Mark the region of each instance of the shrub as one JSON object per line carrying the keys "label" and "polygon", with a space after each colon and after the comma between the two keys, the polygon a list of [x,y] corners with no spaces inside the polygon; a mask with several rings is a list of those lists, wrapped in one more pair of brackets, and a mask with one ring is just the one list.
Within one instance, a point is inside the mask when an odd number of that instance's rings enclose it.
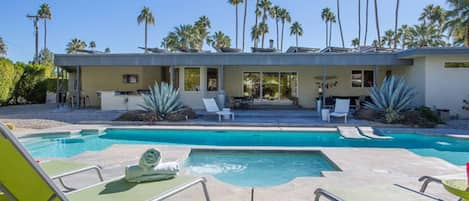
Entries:
{"label": "shrub", "polygon": [[13,63],[9,60],[4,58],[0,58],[0,105],[1,105],[5,104],[8,100],[11,94],[11,91],[14,87],[15,73],[15,69]]}
{"label": "shrub", "polygon": [[438,116],[438,114],[431,110],[431,108],[423,106],[416,109],[422,116],[423,117],[427,120],[431,122],[433,122],[438,124],[442,124],[446,123]]}
{"label": "shrub", "polygon": [[405,110],[409,109],[415,95],[415,90],[407,85],[406,81],[402,78],[394,76],[390,76],[385,79],[379,89],[376,85],[370,91],[371,102],[365,102],[365,107],[380,113],[384,114],[386,123],[393,123],[401,119],[400,113]]}
{"label": "shrub", "polygon": [[13,91],[10,103],[16,104],[20,102],[19,99],[26,99],[27,102],[34,103],[44,103],[47,90],[47,82],[45,73],[46,73],[47,68],[45,65],[35,64],[26,64],[19,62],[15,64],[18,73],[17,74],[21,73],[18,79],[18,81]]}
{"label": "shrub", "polygon": [[160,87],[156,81],[154,86],[149,88],[151,93],[147,95],[146,94],[142,94],[144,98],[144,104],[139,106],[148,112],[153,112],[158,118],[160,120],[166,119],[166,116],[171,113],[176,112],[183,108],[183,105],[180,100],[179,91],[174,89],[173,85],[169,85],[163,82]]}

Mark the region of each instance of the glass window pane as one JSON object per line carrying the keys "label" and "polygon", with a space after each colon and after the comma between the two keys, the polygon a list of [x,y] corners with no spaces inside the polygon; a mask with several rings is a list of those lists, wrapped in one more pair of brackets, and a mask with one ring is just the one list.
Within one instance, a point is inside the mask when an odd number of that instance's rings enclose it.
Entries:
{"label": "glass window pane", "polygon": [[373,87],[374,85],[374,71],[364,71],[364,87]]}
{"label": "glass window pane", "polygon": [[354,70],[353,72],[352,70],[352,87],[362,87],[362,71],[358,71]]}
{"label": "glass window pane", "polygon": [[200,69],[198,68],[184,68],[184,90],[187,91],[200,91]]}
{"label": "glass window pane", "polygon": [[278,100],[280,96],[279,87],[279,73],[277,72],[264,72],[263,75],[263,89],[262,87],[263,95],[263,99],[268,100]]}
{"label": "glass window pane", "polygon": [[127,75],[123,75],[123,83],[129,84],[133,84],[138,83],[138,75],[133,75],[125,74]]}
{"label": "glass window pane", "polygon": [[260,73],[258,72],[247,72],[243,73],[243,96],[246,97],[251,97],[255,99],[261,98],[260,97]]}
{"label": "glass window pane", "polygon": [[446,62],[445,64],[445,68],[469,68],[469,62]]}
{"label": "glass window pane", "polygon": [[218,69],[214,68],[208,68],[207,71],[207,90],[210,91],[217,91],[218,89]]}
{"label": "glass window pane", "polygon": [[280,75],[280,98],[283,99],[290,99],[290,100],[297,97],[297,75],[295,72],[291,72],[285,73],[282,72]]}

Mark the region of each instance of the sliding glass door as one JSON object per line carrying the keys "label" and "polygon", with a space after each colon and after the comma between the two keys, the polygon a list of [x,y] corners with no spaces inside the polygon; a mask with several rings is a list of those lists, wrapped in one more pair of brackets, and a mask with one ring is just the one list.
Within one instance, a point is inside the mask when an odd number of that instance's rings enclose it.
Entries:
{"label": "sliding glass door", "polygon": [[288,100],[290,100],[298,95],[297,92],[298,85],[297,74],[296,72],[244,72],[243,75],[243,90],[244,96],[248,96],[258,100],[274,102],[278,102]]}

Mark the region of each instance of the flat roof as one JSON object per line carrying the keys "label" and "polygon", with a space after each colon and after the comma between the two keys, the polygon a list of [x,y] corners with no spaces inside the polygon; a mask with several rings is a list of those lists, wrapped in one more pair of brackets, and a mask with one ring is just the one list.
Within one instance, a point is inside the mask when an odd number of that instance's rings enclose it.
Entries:
{"label": "flat roof", "polygon": [[469,48],[418,48],[395,52],[372,52],[362,53],[358,52],[338,53],[150,53],[146,54],[142,53],[116,54],[54,54],[55,65],[62,67],[89,66],[100,66],[104,67],[125,66],[220,66],[222,65],[227,67],[232,66],[303,66],[307,67],[338,66],[405,66],[412,65],[414,57],[426,55],[446,55],[465,54],[469,55]]}

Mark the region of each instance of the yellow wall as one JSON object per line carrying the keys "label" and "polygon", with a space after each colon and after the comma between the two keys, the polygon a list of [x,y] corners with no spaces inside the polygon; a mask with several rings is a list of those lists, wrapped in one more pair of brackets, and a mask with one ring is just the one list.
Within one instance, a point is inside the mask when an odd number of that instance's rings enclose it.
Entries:
{"label": "yellow wall", "polygon": [[[92,67],[86,66],[81,68],[81,78],[82,94],[90,97],[90,102],[92,106],[99,106],[99,101],[96,92],[101,91],[135,91],[141,89],[148,89],[149,86],[154,84],[155,80],[161,80],[161,67]],[[127,84],[123,82],[122,76],[126,74],[134,74],[138,75],[138,83],[134,84]]]}
{"label": "yellow wall", "polygon": [[[309,108],[315,107],[315,100],[318,96],[318,90],[319,86],[317,83],[323,81],[320,79],[316,79],[317,76],[321,77],[323,73],[322,67],[233,67],[225,66],[225,90],[229,96],[242,96],[242,79],[243,72],[297,72],[298,78],[298,89],[299,103],[302,107]],[[351,74],[353,70],[373,70],[373,67],[327,67],[327,76],[335,76],[338,78],[330,81],[338,81],[337,87],[327,89],[326,96],[351,96],[368,95],[370,88],[360,88],[352,87]],[[385,76],[387,70],[391,70],[396,75],[403,75],[408,67],[378,67],[378,80],[380,84]]]}

